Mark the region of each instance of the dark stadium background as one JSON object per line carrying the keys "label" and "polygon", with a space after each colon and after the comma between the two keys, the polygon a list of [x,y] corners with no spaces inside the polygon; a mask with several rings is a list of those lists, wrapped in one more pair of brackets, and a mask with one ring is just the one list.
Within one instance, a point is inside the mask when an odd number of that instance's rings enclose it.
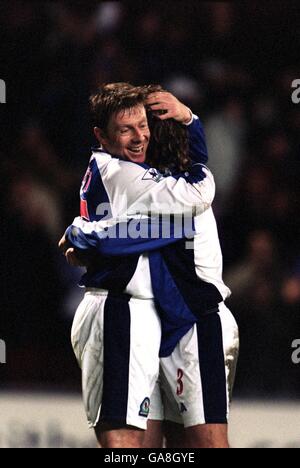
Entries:
{"label": "dark stadium background", "polygon": [[236,397],[300,397],[300,366],[292,363],[292,341],[300,337],[300,233],[299,194],[300,106],[292,102],[292,81],[300,77],[300,7],[298,2],[253,2],[229,3],[189,1],[113,2],[36,2],[11,0],[0,2],[0,77],[7,83],[7,104],[1,104],[0,191],[1,240],[0,245],[0,338],[6,341],[8,363],[0,366],[1,388],[41,388],[80,391],[80,374],[72,354],[69,339],[72,317],[82,293],[75,286],[80,274],[67,268],[55,245],[66,227],[79,212],[78,190],[93,144],[87,105],[88,95],[98,82],[129,81],[136,84],[161,83],[192,107],[205,123],[212,166],[218,185],[218,193],[215,204],[224,254],[225,277],[234,294],[229,303],[240,326],[241,352],[235,392]]}

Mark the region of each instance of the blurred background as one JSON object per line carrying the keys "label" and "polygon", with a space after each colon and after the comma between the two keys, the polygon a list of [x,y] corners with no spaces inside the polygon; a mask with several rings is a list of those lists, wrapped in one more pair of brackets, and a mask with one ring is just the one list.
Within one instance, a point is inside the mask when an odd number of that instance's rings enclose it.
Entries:
{"label": "blurred background", "polygon": [[210,165],[217,181],[217,195],[214,208],[217,216],[224,255],[225,278],[233,293],[229,304],[240,326],[241,350],[235,393],[236,399],[300,399],[300,366],[292,363],[292,341],[300,338],[300,235],[299,194],[300,106],[292,102],[292,82],[300,76],[299,54],[300,44],[300,7],[298,1],[272,2],[251,1],[236,3],[185,1],[118,2],[80,1],[41,2],[14,0],[0,0],[0,76],[7,84],[7,104],[0,104],[1,130],[0,163],[1,266],[0,273],[0,336],[7,344],[7,365],[0,365],[1,389],[80,392],[80,374],[71,350],[69,336],[73,316],[83,293],[76,285],[82,272],[68,269],[56,246],[65,228],[79,212],[79,186],[90,156],[90,147],[94,144],[88,112],[88,96],[102,82],[128,81],[134,84],[160,83],[191,107],[204,122],[210,155]]}

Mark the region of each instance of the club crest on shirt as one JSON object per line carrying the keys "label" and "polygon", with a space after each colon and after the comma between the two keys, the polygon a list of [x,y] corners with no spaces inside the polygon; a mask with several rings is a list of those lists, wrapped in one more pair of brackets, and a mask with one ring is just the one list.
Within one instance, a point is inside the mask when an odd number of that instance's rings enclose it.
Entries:
{"label": "club crest on shirt", "polygon": [[140,408],[139,416],[146,417],[146,419],[149,415],[150,409],[150,400],[149,398],[145,398],[142,403],[140,407]]}
{"label": "club crest on shirt", "polygon": [[159,182],[165,177],[157,170],[158,169],[152,168],[148,170],[147,170],[142,180],[153,180],[158,183]]}

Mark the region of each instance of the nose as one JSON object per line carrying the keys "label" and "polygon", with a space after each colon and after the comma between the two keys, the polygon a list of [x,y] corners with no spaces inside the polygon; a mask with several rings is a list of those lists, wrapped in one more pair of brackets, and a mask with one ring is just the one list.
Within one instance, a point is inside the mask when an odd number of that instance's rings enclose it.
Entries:
{"label": "nose", "polygon": [[135,128],[134,131],[133,136],[133,140],[135,141],[139,141],[139,142],[144,140],[144,135],[143,130],[139,128]]}

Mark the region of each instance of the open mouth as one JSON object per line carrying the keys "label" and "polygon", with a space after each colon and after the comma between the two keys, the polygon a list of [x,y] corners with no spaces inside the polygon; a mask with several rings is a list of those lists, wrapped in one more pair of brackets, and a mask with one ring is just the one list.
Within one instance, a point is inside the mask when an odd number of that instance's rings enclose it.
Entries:
{"label": "open mouth", "polygon": [[128,148],[128,150],[132,153],[136,154],[140,154],[144,152],[144,147],[142,144],[141,146]]}
{"label": "open mouth", "polygon": [[144,145],[142,145],[140,146],[128,148],[128,151],[131,156],[135,158],[141,157],[144,156]]}

